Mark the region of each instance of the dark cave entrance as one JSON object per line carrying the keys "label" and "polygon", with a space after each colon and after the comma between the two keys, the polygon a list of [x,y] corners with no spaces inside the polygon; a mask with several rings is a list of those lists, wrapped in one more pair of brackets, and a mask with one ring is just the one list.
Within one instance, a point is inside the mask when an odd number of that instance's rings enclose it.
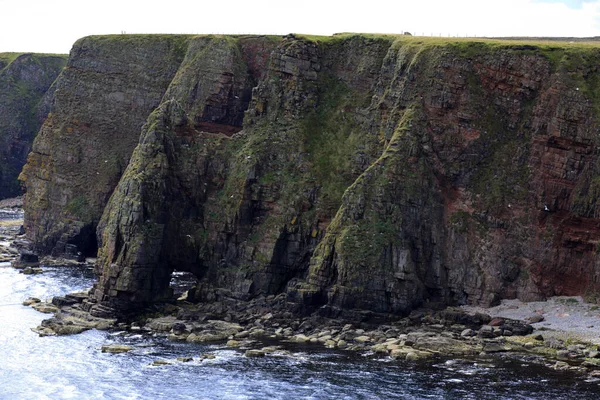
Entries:
{"label": "dark cave entrance", "polygon": [[98,243],[96,233],[96,226],[92,224],[88,224],[83,227],[76,236],[75,236],[68,241],[65,247],[65,255],[70,256],[77,256],[79,252],[84,257],[96,257],[98,250]]}
{"label": "dark cave entrance", "polygon": [[172,271],[169,286],[171,289],[175,298],[178,298],[190,289],[196,286],[198,282],[196,275],[190,272],[180,271]]}

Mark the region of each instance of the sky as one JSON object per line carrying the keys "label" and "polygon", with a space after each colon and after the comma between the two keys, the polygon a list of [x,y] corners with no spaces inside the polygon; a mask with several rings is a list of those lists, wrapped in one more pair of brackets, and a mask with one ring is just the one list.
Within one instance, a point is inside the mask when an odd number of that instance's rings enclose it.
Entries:
{"label": "sky", "polygon": [[600,36],[600,0],[332,0],[310,0],[296,1],[274,0],[196,0],[95,0],[0,0],[0,11],[3,17],[0,26],[0,51],[60,53],[68,53],[76,39],[89,35],[131,33],[184,33],[189,34],[224,33],[275,34],[300,33],[328,35],[339,32],[395,33],[410,32],[414,35],[439,36],[537,36],[585,37]]}

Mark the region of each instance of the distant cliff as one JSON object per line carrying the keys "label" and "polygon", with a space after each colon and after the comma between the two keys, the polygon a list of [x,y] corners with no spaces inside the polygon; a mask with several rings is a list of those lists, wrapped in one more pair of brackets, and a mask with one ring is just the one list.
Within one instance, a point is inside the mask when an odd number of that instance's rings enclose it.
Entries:
{"label": "distant cliff", "polygon": [[600,295],[600,203],[600,123],[600,47],[578,44],[423,39],[392,36],[349,35],[315,37],[291,36],[282,37],[220,36],[113,36],[84,38],[75,44],[65,71],[58,80],[53,113],[43,126],[21,177],[27,188],[26,227],[39,252],[61,253],[69,243],[92,255],[99,245],[97,271],[100,276],[93,293],[98,309],[132,309],[168,297],[170,276],[174,270],[193,272],[200,280],[195,297],[206,300],[227,296],[241,299],[281,293],[307,311],[319,308],[331,315],[344,308],[403,314],[422,304],[493,304],[502,298],[538,299],[553,295]]}
{"label": "distant cliff", "polygon": [[22,193],[17,178],[25,162],[36,134],[49,111],[53,91],[50,87],[66,63],[66,56],[54,55],[4,53],[0,53],[0,199],[17,196]]}

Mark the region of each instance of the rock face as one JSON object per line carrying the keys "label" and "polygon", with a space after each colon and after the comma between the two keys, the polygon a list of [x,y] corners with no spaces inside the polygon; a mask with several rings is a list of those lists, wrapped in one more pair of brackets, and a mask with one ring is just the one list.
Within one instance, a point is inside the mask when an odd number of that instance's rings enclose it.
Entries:
{"label": "rock face", "polygon": [[66,56],[56,55],[0,53],[0,199],[18,196],[22,192],[17,178],[25,162],[36,134],[47,115],[52,101],[53,93],[51,86],[66,64]]}
{"label": "rock face", "polygon": [[[191,271],[200,280],[191,298],[207,301],[224,296],[240,299],[283,293],[302,310],[334,315],[339,309],[360,309],[380,313],[406,314],[420,304],[493,304],[502,298],[539,299],[550,295],[600,294],[598,182],[600,52],[596,47],[489,42],[431,41],[407,37],[346,35],[317,38],[289,37],[100,37],[83,39],[75,45],[67,69],[58,82],[54,112],[42,128],[24,172],[28,232],[41,252],[61,252],[66,243],[96,249],[90,232],[97,227],[99,250],[92,309],[99,315],[111,309],[127,311],[171,296],[169,282],[172,271]],[[49,151],[63,145],[63,153]]]}
{"label": "rock face", "polygon": [[185,54],[186,38],[181,36],[160,37],[134,36],[84,38],[74,45],[66,67],[56,84],[53,112],[41,127],[21,176],[27,191],[25,225],[37,250],[43,253],[62,254],[67,244],[77,245],[83,253],[90,254],[96,252],[95,229],[104,207],[126,166],[133,149],[137,144],[141,127],[152,110],[159,104],[166,89],[173,78]]}

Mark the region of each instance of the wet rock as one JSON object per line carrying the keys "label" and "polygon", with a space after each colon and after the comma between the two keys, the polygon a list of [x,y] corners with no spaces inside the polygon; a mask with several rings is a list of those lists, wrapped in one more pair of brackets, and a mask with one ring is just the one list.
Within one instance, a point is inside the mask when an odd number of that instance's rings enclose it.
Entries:
{"label": "wet rock", "polygon": [[151,365],[154,366],[158,366],[171,365],[171,362],[164,360],[154,360]]}
{"label": "wet rock", "polygon": [[250,332],[248,331],[242,331],[240,332],[235,334],[234,337],[237,339],[244,339],[249,337],[250,336]]}
{"label": "wet rock", "polygon": [[306,343],[310,341],[310,338],[303,334],[298,334],[292,337],[292,341],[296,342],[297,343]]}
{"label": "wet rock", "polygon": [[250,338],[261,338],[266,336],[266,331],[263,329],[257,329],[250,332],[249,335]]}
{"label": "wet rock", "polygon": [[193,343],[201,343],[214,342],[223,341],[228,338],[229,334],[223,333],[213,332],[215,333],[192,333],[186,337],[186,341]]}
{"label": "wet rock", "polygon": [[60,308],[61,307],[72,305],[77,303],[77,300],[72,298],[68,298],[65,296],[56,296],[52,298],[52,304]]}
{"label": "wet rock", "polygon": [[43,302],[38,302],[40,303],[35,303],[31,305],[36,311],[43,313],[48,313],[48,314],[57,312],[59,308],[49,303]]}
{"label": "wet rock", "polygon": [[25,306],[30,306],[37,303],[39,303],[42,301],[38,298],[32,297],[28,297],[22,304]]}
{"label": "wet rock", "polygon": [[100,350],[104,353],[111,353],[115,354],[128,352],[133,350],[132,346],[116,344],[111,344],[107,345],[103,345]]}
{"label": "wet rock", "polygon": [[242,343],[236,340],[228,340],[226,344],[227,347],[239,347],[241,344]]}
{"label": "wet rock", "polygon": [[160,332],[168,332],[172,330],[174,324],[179,323],[183,323],[172,316],[167,316],[153,319],[147,321],[146,326],[153,331]]}
{"label": "wet rock", "polygon": [[265,352],[261,350],[251,349],[252,350],[247,350],[244,355],[244,356],[249,357],[263,357],[265,356]]}
{"label": "wet rock", "polygon": [[[372,338],[368,336],[364,335],[360,335],[362,336],[357,336],[354,340],[359,343],[364,343],[371,342],[372,340]],[[363,333],[362,331],[361,333]],[[357,333],[358,335],[358,332]]]}
{"label": "wet rock", "polygon": [[177,360],[178,361],[186,363],[188,362],[192,362],[193,360],[193,358],[191,357],[178,357]]}
{"label": "wet rock", "polygon": [[35,275],[43,273],[43,269],[34,267],[26,266],[20,272],[25,275]]}

